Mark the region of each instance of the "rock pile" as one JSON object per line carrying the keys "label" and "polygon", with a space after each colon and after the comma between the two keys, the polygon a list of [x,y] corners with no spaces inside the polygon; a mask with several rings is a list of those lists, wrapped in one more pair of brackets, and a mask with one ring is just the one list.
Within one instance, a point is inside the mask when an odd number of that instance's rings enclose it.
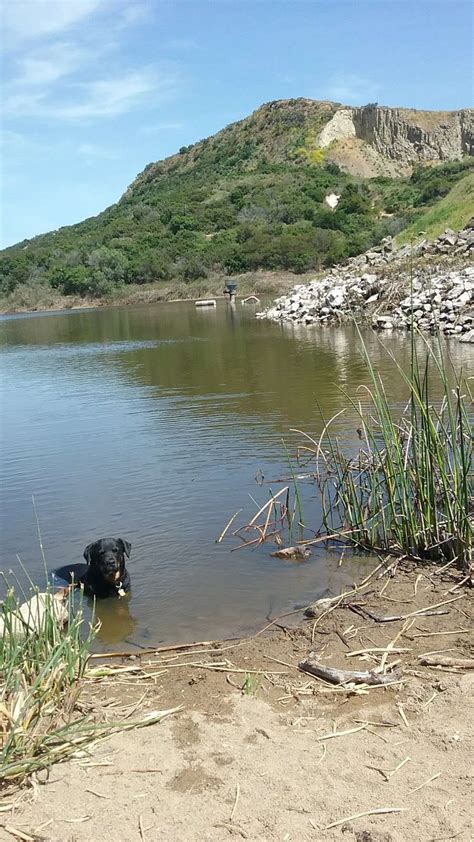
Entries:
{"label": "rock pile", "polygon": [[[304,325],[340,323],[353,315],[364,315],[376,330],[399,328],[408,329],[413,322],[420,330],[440,331],[466,342],[474,342],[474,266],[464,266],[464,259],[460,268],[448,267],[418,260],[411,274],[404,265],[412,250],[408,245],[395,251],[391,238],[386,238],[379,247],[350,260],[347,264],[331,269],[322,279],[296,285],[288,295],[278,298],[272,307],[256,316],[277,321],[282,320]],[[458,255],[465,258],[474,247],[474,217],[464,230],[456,234],[448,229],[433,242],[424,241],[413,247],[414,256],[433,255]],[[394,270],[398,261],[401,265],[394,279]],[[360,273],[360,268],[370,268],[374,270]]]}
{"label": "rock pile", "polygon": [[367,265],[374,266],[382,266],[395,260],[400,261],[408,258],[412,255],[416,257],[424,255],[438,255],[447,254],[460,255],[474,249],[474,216],[465,228],[457,233],[449,228],[435,240],[431,241],[424,239],[413,245],[408,244],[394,250],[393,242],[390,237],[384,238],[380,245],[363,254],[349,260],[347,265],[359,267]]}

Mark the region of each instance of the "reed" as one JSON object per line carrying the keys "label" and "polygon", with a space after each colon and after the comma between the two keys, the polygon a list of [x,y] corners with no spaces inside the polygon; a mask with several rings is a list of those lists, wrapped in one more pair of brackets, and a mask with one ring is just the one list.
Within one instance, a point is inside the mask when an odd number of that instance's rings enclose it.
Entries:
{"label": "reed", "polygon": [[[357,415],[362,444],[355,455],[346,453],[333,433],[334,418],[324,429],[324,448],[321,439],[311,451],[318,463],[317,480],[321,493],[324,529],[328,533],[347,532],[349,541],[361,548],[457,565],[471,578],[473,571],[473,480],[472,469],[473,441],[469,407],[472,402],[467,383],[453,372],[440,345],[435,350],[425,341],[426,353],[424,361],[420,361],[413,339],[410,372],[405,372],[392,354],[392,360],[407,387],[407,405],[400,417],[396,419],[381,378],[374,368],[363,339],[359,336],[370,378],[367,390],[368,408],[347,396]],[[433,401],[430,371],[433,367],[439,377],[442,393],[441,400]]]}
{"label": "reed", "polygon": [[30,589],[28,607],[16,595],[14,588],[9,586],[5,600],[0,607],[0,782],[23,777],[32,771],[46,767],[56,758],[64,754],[64,748],[70,747],[83,722],[73,715],[79,691],[79,680],[83,674],[88,660],[90,646],[96,631],[93,622],[85,623],[83,607],[83,594],[79,593],[77,606],[73,609],[71,592],[57,595],[49,585],[41,594]]}

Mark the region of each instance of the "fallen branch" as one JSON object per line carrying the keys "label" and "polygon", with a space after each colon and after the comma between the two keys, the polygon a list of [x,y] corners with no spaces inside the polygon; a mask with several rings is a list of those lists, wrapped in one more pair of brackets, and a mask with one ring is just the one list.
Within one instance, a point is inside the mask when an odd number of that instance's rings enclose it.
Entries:
{"label": "fallen branch", "polygon": [[305,660],[300,662],[298,666],[300,670],[316,676],[332,684],[363,683],[369,686],[382,685],[389,685],[401,682],[401,676],[395,673],[388,675],[384,675],[369,671],[350,671],[337,669],[320,664],[314,658],[314,653],[310,653],[309,657]]}
{"label": "fallen branch", "polygon": [[464,594],[460,595],[414,611],[407,614],[385,617],[381,617],[372,613],[361,605],[354,603],[347,603],[344,605],[364,618],[368,617],[378,623],[392,622],[420,616],[430,616],[450,613],[446,610],[435,610],[452,603],[460,599],[464,598]]}
{"label": "fallen branch", "polygon": [[403,615],[385,616],[381,616],[374,614],[362,606],[354,603],[344,605],[364,619],[368,618],[377,623],[387,623],[405,620],[416,615],[417,616],[425,616],[444,615],[450,612],[447,610],[433,610],[435,611],[425,610]]}

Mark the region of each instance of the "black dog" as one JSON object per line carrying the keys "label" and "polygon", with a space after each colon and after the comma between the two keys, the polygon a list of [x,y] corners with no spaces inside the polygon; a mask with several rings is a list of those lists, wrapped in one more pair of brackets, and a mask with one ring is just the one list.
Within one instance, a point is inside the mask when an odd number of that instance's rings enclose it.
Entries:
{"label": "black dog", "polygon": [[84,587],[85,592],[89,595],[102,598],[114,595],[122,596],[130,590],[130,578],[125,566],[125,558],[130,556],[131,544],[122,538],[103,538],[85,547],[84,554],[87,564],[80,564],[66,565],[54,571],[55,575],[70,583]]}

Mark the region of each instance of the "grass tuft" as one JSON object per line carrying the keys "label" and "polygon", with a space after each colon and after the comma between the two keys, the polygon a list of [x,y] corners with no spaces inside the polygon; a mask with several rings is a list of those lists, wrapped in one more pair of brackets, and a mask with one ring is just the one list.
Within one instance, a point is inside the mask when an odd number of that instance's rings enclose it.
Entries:
{"label": "grass tuft", "polygon": [[[370,376],[370,384],[367,390],[369,405],[367,412],[362,409],[361,403],[347,396],[358,416],[361,445],[357,453],[348,455],[331,434],[331,421],[326,432],[328,447],[324,452],[320,444],[314,452],[319,464],[317,477],[323,502],[323,522],[328,534],[347,529],[351,542],[361,548],[457,565],[468,577],[472,577],[473,519],[473,477],[472,473],[473,439],[468,406],[471,402],[468,385],[451,371],[440,344],[436,352],[426,343],[427,353],[424,362],[420,361],[413,342],[411,369],[407,374],[392,355],[392,359],[408,388],[408,402],[400,418],[395,418],[381,378],[373,367],[366,348],[360,336],[364,357]],[[435,403],[431,400],[430,361],[434,363],[442,384],[442,400]]]}
{"label": "grass tuft", "polygon": [[78,609],[73,612],[71,593],[58,594],[49,586],[44,593],[30,592],[27,607],[17,597],[11,586],[0,609],[0,782],[20,778],[32,771],[48,766],[62,750],[81,723],[72,716],[79,693],[78,681],[83,675],[89,655],[90,645],[96,633],[93,623],[85,624],[83,613],[83,595],[80,593]]}

